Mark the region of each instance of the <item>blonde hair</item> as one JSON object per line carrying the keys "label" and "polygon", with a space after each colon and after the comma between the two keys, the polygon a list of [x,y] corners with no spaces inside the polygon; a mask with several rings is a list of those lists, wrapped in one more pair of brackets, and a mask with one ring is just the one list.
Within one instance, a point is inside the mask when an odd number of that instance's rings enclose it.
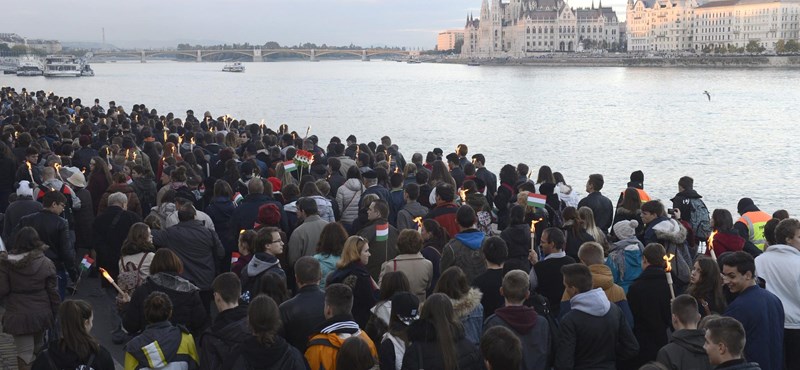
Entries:
{"label": "blonde hair", "polygon": [[367,244],[367,240],[360,236],[351,236],[345,241],[341,256],[341,257],[337,264],[337,268],[342,268],[346,266],[352,262],[360,260],[361,250],[363,246]]}

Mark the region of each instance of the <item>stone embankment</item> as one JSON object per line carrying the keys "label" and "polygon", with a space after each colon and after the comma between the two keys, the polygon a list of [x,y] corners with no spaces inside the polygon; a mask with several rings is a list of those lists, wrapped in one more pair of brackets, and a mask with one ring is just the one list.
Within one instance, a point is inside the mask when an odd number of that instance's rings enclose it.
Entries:
{"label": "stone embankment", "polygon": [[[475,60],[482,65],[511,65],[589,67],[662,67],[671,68],[694,67],[733,68],[800,68],[800,56],[686,56],[662,57],[603,56],[563,55],[555,54],[533,58],[515,59],[483,59]],[[446,63],[458,63],[465,64],[474,60],[461,59],[462,60],[447,60]]]}

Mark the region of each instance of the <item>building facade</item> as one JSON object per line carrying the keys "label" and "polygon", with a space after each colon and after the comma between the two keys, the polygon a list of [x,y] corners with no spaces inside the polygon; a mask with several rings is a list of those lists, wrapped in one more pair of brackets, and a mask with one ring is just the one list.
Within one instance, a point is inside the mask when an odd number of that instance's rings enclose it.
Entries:
{"label": "building facade", "polygon": [[481,8],[480,18],[476,19],[471,15],[467,17],[461,56],[469,58],[526,57],[537,53],[558,51],[571,52],[589,49],[616,49],[620,42],[620,29],[616,13],[609,7],[597,7],[573,9],[563,0],[512,0],[508,3],[503,3],[499,0],[483,0]]}
{"label": "building facade", "polygon": [[456,44],[464,40],[464,30],[447,30],[438,33],[437,42],[437,51],[445,51],[452,50],[456,49]]}
{"label": "building facade", "polygon": [[0,43],[6,44],[9,48],[13,48],[15,46],[22,46],[32,51],[39,51],[45,54],[56,54],[62,52],[62,46],[59,41],[53,40],[30,39],[26,39],[14,33],[0,33]]}
{"label": "building facade", "polygon": [[719,46],[741,48],[754,41],[767,50],[773,51],[779,40],[797,40],[800,35],[800,2],[764,0],[723,0],[719,1],[675,0],[629,0],[626,15],[628,50],[641,52],[680,51],[698,51]]}

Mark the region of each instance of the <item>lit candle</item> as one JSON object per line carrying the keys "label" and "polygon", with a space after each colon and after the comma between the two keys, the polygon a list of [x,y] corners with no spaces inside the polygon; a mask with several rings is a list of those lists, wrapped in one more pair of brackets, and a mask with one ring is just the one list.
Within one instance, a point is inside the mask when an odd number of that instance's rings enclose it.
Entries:
{"label": "lit candle", "polygon": [[715,236],[717,233],[716,229],[710,236],[707,242],[707,247],[713,260],[716,261],[717,257],[715,252],[713,248],[713,240]]}
{"label": "lit candle", "polygon": [[29,174],[31,181],[31,183],[35,184],[35,181],[32,172],[32,167],[30,161],[26,161],[26,163]]}
{"label": "lit candle", "polygon": [[122,291],[120,287],[118,286],[110,275],[104,268],[99,269],[102,275],[120,294],[125,295],[126,293]]}
{"label": "lit candle", "polygon": [[666,265],[665,272],[671,295],[672,299],[675,299],[675,294],[673,284],[673,280],[671,274],[671,261],[674,257],[674,254],[668,254],[670,255],[665,255],[663,258],[666,263]]}
{"label": "lit candle", "polygon": [[63,179],[60,174],[60,170],[61,166],[59,163],[55,163],[54,166],[55,172],[59,179],[63,181]]}
{"label": "lit candle", "polygon": [[531,221],[530,233],[535,234],[536,232],[536,224],[537,224],[543,220],[539,219],[541,220],[535,220],[535,219]]}
{"label": "lit candle", "polygon": [[466,202],[467,192],[465,189],[459,189],[459,195],[462,202],[462,204]]}
{"label": "lit candle", "polygon": [[423,226],[422,217],[417,217],[412,220],[417,224],[418,228],[418,231],[421,235]]}
{"label": "lit candle", "polygon": [[195,142],[194,138],[193,136],[190,140],[190,151],[193,151],[193,149]]}

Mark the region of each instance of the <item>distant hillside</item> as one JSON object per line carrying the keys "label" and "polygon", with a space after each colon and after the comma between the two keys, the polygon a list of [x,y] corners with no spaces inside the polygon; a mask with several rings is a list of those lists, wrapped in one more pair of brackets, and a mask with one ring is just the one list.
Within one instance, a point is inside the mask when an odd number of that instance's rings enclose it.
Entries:
{"label": "distant hillside", "polygon": [[91,50],[112,49],[117,49],[116,45],[109,44],[105,44],[97,42],[61,42],[62,46],[65,50],[68,49]]}

